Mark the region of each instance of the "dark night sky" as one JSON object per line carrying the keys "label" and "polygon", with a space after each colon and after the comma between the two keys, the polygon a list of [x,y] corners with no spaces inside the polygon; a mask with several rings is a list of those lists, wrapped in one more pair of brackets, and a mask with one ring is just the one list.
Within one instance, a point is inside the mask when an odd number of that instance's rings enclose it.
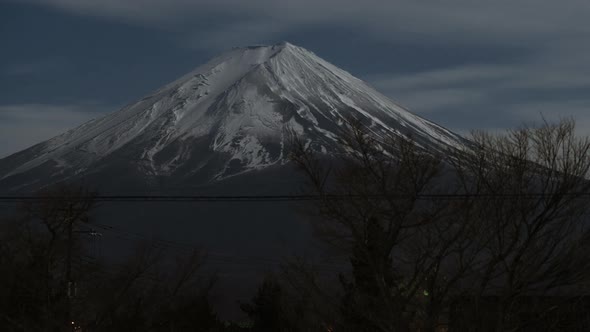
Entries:
{"label": "dark night sky", "polygon": [[574,117],[578,122],[581,133],[590,134],[590,22],[590,3],[586,0],[492,0],[420,1],[342,0],[255,1],[230,0],[3,0],[0,7],[0,157],[60,133],[87,120],[118,109],[187,72],[217,54],[232,47],[287,41],[306,48],[368,82],[400,104],[420,115],[461,133],[474,129],[499,130],[520,125],[524,121],[539,121],[542,115],[547,118]]}

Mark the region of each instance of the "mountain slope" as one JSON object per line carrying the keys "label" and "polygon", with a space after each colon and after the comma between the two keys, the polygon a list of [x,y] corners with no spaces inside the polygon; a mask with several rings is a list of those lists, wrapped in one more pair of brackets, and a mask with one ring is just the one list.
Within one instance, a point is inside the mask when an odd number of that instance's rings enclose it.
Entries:
{"label": "mountain slope", "polygon": [[48,184],[67,180],[102,177],[135,179],[135,183],[148,183],[157,178],[175,179],[169,183],[193,185],[208,183],[286,163],[286,129],[294,131],[320,152],[335,151],[343,122],[351,116],[363,120],[376,135],[395,134],[411,135],[420,144],[433,148],[462,145],[462,138],[445,129],[406,111],[359,79],[323,60],[305,49],[286,43],[271,46],[238,48],[223,54],[141,100],[105,117],[91,121],[50,140],[6,158],[0,161],[0,188],[9,191],[28,191]]}

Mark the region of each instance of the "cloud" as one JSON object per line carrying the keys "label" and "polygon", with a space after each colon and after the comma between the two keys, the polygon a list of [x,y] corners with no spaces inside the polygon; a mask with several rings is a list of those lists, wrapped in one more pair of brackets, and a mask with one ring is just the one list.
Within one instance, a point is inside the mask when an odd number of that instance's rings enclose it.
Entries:
{"label": "cloud", "polygon": [[220,27],[214,30],[199,30],[180,37],[179,43],[192,48],[202,50],[221,50],[226,49],[231,45],[235,46],[252,45],[260,43],[263,41],[273,40],[276,36],[288,30],[288,26],[282,22],[269,19],[258,21],[245,21],[231,22]]}
{"label": "cloud", "polygon": [[553,58],[549,65],[542,57],[529,59],[525,61],[491,66],[487,65],[477,66],[471,65],[400,75],[386,74],[364,77],[369,83],[388,96],[418,114],[438,122],[458,132],[467,132],[471,129],[497,129],[517,126],[523,123],[539,121],[543,116],[553,121],[563,118],[574,118],[578,124],[579,133],[590,136],[590,99],[584,91],[590,91],[590,67],[580,65],[568,56]]}
{"label": "cloud", "polygon": [[[318,25],[353,28],[366,37],[384,43],[400,43],[420,45],[433,44],[453,46],[462,45],[476,51],[480,46],[529,50],[537,55],[546,54],[548,63],[552,57],[566,55],[565,50],[572,51],[587,43],[590,27],[586,22],[590,14],[590,3],[586,0],[565,0],[561,1],[539,0],[455,0],[451,1],[417,0],[300,0],[296,1],[276,0],[112,0],[17,0],[81,15],[96,16],[120,21],[130,24],[146,25],[166,30],[177,36],[178,42],[191,48],[214,48],[219,49],[278,39],[290,32]],[[581,59],[590,57],[589,49],[584,49]]]}
{"label": "cloud", "polygon": [[142,24],[186,25],[192,21],[207,20],[213,21],[224,17],[237,18],[244,17],[258,21],[276,21],[292,26],[298,26],[316,23],[343,24],[362,28],[381,38],[391,38],[392,32],[399,37],[442,38],[441,42],[467,40],[486,43],[494,40],[498,42],[533,42],[542,43],[561,35],[566,31],[570,34],[587,34],[590,28],[585,22],[590,12],[590,6],[586,0],[566,0],[557,2],[545,0],[483,0],[479,1],[465,0],[444,1],[386,0],[300,0],[296,1],[264,0],[249,1],[237,0],[83,0],[18,0],[46,6],[82,15],[97,16]]}
{"label": "cloud", "polygon": [[27,76],[35,74],[50,73],[54,73],[58,71],[62,71],[66,69],[70,66],[65,59],[60,58],[56,57],[51,57],[43,59],[37,59],[33,61],[16,63],[5,66],[0,69],[0,73],[2,73],[8,76]]}
{"label": "cloud", "polygon": [[[443,65],[433,70],[400,74],[384,72],[364,77],[367,81],[404,106],[455,130],[463,132],[471,128],[504,128],[538,118],[537,110],[561,116],[575,116],[583,128],[588,128],[590,79],[590,67],[586,64],[590,55],[590,25],[586,23],[590,13],[590,2],[583,0],[552,1],[548,0],[460,0],[446,1],[424,0],[301,0],[297,1],[263,0],[249,1],[235,0],[19,0],[76,14],[101,17],[131,24],[145,25],[170,31],[179,44],[191,48],[215,50],[280,39],[291,32],[318,26],[347,27],[377,45],[401,45],[405,47],[436,45],[439,53],[429,54],[417,62],[461,56],[458,51],[445,54],[445,50],[459,50],[466,55],[491,50],[517,50],[518,55],[502,59],[481,57],[478,63]],[[346,44],[348,40],[326,40],[326,43]],[[380,52],[376,46],[367,53]]]}
{"label": "cloud", "polygon": [[577,132],[581,135],[590,136],[590,100],[579,99],[577,100],[560,101],[539,103],[529,102],[512,105],[511,109],[522,119],[529,123],[539,123],[543,118],[549,121],[558,121],[561,119],[575,119]]}
{"label": "cloud", "polygon": [[4,157],[56,136],[93,118],[100,117],[102,113],[112,108],[106,106],[93,103],[81,103],[77,104],[60,105],[50,104],[28,104],[0,105],[0,158]]}

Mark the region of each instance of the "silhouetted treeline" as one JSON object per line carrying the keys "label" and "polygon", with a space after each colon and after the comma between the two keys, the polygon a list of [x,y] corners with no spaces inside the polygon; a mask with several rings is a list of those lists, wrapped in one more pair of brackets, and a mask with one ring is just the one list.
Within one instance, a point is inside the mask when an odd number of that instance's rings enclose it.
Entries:
{"label": "silhouetted treeline", "polygon": [[325,199],[318,201],[314,225],[319,236],[349,258],[351,272],[340,274],[340,293],[330,297],[339,299],[332,321],[337,331],[435,331],[449,328],[456,331],[582,331],[590,329],[589,295],[590,277],[590,218],[590,139],[576,137],[573,120],[522,128],[503,135],[476,133],[462,146],[424,146],[403,135],[380,135],[371,131],[370,125],[352,119],[344,127],[341,160],[323,160],[314,144],[300,141],[295,137],[293,159],[308,178],[310,190]]}
{"label": "silhouetted treeline", "polygon": [[61,187],[39,193],[40,199],[23,204],[18,217],[1,222],[0,243],[0,330],[5,331],[339,331],[585,331],[590,329],[590,260],[589,203],[590,140],[576,137],[572,121],[516,130],[500,137],[476,133],[464,147],[427,148],[402,135],[377,136],[359,121],[353,121],[343,126],[342,159],[323,161],[319,147],[293,139],[292,158],[309,182],[308,191],[321,197],[310,211],[310,221],[319,237],[347,266],[335,271],[318,270],[311,262],[298,258],[286,258],[282,270],[263,279],[250,302],[238,304],[247,318],[242,322],[223,322],[210,304],[211,291],[217,285],[215,276],[204,273],[205,253],[195,250],[192,254],[173,258],[147,242],[124,262],[104,262],[90,254],[87,240],[95,194],[83,188]]}

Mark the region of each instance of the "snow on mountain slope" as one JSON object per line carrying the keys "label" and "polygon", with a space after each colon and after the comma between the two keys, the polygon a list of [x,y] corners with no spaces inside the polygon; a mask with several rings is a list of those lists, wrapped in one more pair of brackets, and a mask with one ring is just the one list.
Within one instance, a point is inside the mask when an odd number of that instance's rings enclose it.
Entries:
{"label": "snow on mountain slope", "polygon": [[462,138],[445,129],[406,111],[359,79],[323,60],[305,49],[286,43],[270,46],[238,48],[223,54],[141,100],[102,118],[93,120],[48,141],[0,161],[0,181],[49,168],[43,175],[64,179],[99,171],[115,161],[129,165],[145,176],[190,176],[206,168],[215,168],[209,179],[214,180],[286,162],[285,143],[285,129],[293,130],[321,151],[332,151],[340,132],[343,121],[352,115],[365,120],[376,134],[392,133],[411,134],[420,144],[438,147],[462,145]]}

